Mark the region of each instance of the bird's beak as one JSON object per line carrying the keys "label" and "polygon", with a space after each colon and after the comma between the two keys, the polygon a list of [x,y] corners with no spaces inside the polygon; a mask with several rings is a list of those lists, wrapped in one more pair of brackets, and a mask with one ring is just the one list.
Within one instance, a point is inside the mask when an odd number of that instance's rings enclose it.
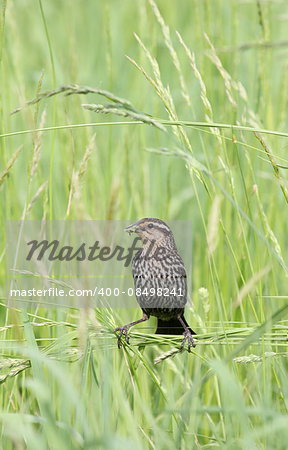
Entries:
{"label": "bird's beak", "polygon": [[136,224],[132,224],[128,226],[123,230],[129,233],[129,234],[134,233],[139,233],[143,232],[143,229],[142,228],[138,226],[138,222],[134,223]]}

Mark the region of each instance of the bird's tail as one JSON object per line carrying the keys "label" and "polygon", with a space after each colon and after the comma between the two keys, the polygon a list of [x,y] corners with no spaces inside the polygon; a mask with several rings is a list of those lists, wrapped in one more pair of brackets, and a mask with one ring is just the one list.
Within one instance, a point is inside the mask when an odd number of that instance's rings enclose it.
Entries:
{"label": "bird's tail", "polygon": [[[183,326],[181,324],[177,318],[171,318],[170,320],[166,321],[162,320],[158,318],[157,321],[157,325],[156,334],[179,335],[183,334],[184,330]],[[185,324],[193,335],[197,335],[196,334],[189,326],[184,316],[184,315],[181,317]]]}

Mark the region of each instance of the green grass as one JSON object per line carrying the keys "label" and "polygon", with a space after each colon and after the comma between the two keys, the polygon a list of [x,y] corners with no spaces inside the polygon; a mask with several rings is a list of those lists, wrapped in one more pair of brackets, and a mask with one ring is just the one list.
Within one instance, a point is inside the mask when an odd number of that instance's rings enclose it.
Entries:
{"label": "green grass", "polygon": [[[1,297],[0,316],[1,448],[56,449],[133,449],[218,448],[237,449],[286,449],[288,436],[287,419],[288,397],[287,378],[288,332],[287,297],[287,204],[288,134],[287,23],[288,7],[286,1],[183,0],[179,3],[147,0],[64,2],[31,0],[7,2],[2,0],[0,28],[0,159],[1,245],[0,249]],[[6,221],[24,219],[131,220],[148,216],[171,220],[192,220],[193,264],[191,276],[193,304],[186,312],[187,320],[198,333],[197,346],[191,354],[177,351],[181,339],[154,336],[154,319],[131,330],[131,343],[118,350],[113,328],[141,316],[139,308],[131,309],[28,309],[6,308],[5,260],[9,250],[5,240]],[[70,86],[69,96],[63,88],[58,93],[59,86]],[[89,88],[81,94],[78,86]],[[46,94],[56,90],[54,97]]]}

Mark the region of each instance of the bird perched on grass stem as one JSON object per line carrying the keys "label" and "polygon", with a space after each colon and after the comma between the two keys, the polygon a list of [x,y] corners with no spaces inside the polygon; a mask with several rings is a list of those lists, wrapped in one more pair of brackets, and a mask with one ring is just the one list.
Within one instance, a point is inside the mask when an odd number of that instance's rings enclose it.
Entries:
{"label": "bird perched on grass stem", "polygon": [[113,331],[118,332],[118,347],[120,348],[122,344],[121,340],[123,336],[128,343],[129,341],[128,332],[129,328],[137,324],[148,320],[150,316],[156,316],[158,320],[156,334],[165,334],[178,335],[183,334],[182,349],[187,341],[189,353],[195,345],[193,337],[196,333],[190,328],[184,317],[184,308],[187,301],[187,279],[184,264],[177,250],[172,232],[166,223],[159,219],[153,218],[144,218],[129,226],[124,230],[130,233],[136,233],[141,239],[142,247],[135,255],[132,262],[132,272],[134,281],[135,293],[138,302],[143,312],[143,317],[122,327],[117,328]]}

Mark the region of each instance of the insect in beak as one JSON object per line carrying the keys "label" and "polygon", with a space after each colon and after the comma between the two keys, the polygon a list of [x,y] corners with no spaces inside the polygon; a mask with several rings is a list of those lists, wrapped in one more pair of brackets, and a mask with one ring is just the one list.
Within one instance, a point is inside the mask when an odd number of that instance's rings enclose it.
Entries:
{"label": "insect in beak", "polygon": [[137,223],[133,224],[132,224],[126,227],[124,230],[129,233],[130,236],[133,233],[139,233],[143,232],[143,229],[137,225],[139,224]]}

